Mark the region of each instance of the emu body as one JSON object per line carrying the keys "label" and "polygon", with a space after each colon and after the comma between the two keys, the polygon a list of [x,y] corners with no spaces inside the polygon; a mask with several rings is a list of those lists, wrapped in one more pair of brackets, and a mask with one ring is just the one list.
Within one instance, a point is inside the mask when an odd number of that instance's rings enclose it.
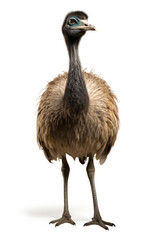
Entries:
{"label": "emu body", "polygon": [[64,104],[64,98],[65,88],[68,77],[67,73],[60,75],[52,81],[48,83],[47,89],[42,95],[38,111],[37,131],[39,143],[42,147],[46,156],[49,161],[60,159],[67,154],[71,155],[75,160],[76,156],[80,159],[86,159],[89,154],[96,157],[102,163],[104,162],[108,154],[116,139],[118,128],[118,117],[117,106],[115,101],[116,97],[111,91],[106,82],[92,73],[82,72],[88,93],[89,99],[88,109],[81,110],[80,114],[74,114],[70,108]]}
{"label": "emu body", "polygon": [[67,185],[69,173],[69,166],[66,159],[66,154],[69,154],[73,159],[78,158],[82,164],[86,161],[87,157],[89,157],[89,161],[87,167],[87,171],[92,190],[94,207],[94,217],[92,222],[85,225],[96,224],[108,229],[106,225],[114,225],[103,221],[100,216],[96,195],[94,183],[94,171],[93,158],[95,155],[102,165],[105,161],[107,156],[115,142],[119,126],[118,109],[116,103],[116,97],[111,90],[105,81],[91,72],[89,73],[81,70],[81,65],[78,53],[78,46],[81,38],[87,30],[95,30],[94,27],[83,21],[87,19],[87,14],[80,12],[72,12],[67,15],[62,26],[62,30],[66,43],[69,55],[69,71],[55,78],[53,81],[49,82],[44,92],[41,97],[38,110],[37,121],[37,137],[39,145],[41,146],[47,159],[51,162],[53,160],[62,159],[62,171],[64,179],[64,212],[62,218],[51,222],[59,225],[65,222],[74,223],[71,219],[68,208],[68,202]]}

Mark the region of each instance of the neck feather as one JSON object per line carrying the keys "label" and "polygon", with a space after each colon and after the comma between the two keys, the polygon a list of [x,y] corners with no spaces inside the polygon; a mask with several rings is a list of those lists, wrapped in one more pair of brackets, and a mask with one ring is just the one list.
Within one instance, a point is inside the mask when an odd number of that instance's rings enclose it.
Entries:
{"label": "neck feather", "polygon": [[67,82],[64,95],[64,100],[65,106],[70,113],[74,114],[78,114],[82,112],[83,111],[87,111],[88,109],[89,99],[86,87],[81,68],[81,65],[80,60],[78,54],[78,45],[79,41],[75,41],[73,42],[69,41],[67,44],[69,55],[69,61],[70,59],[69,65],[69,69]]}

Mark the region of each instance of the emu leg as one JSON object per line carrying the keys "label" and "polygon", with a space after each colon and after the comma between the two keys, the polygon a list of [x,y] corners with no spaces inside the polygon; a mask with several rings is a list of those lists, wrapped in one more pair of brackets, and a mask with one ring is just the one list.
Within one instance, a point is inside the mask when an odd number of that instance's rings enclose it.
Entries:
{"label": "emu leg", "polygon": [[85,223],[84,226],[87,226],[95,224],[98,225],[107,230],[109,230],[109,228],[105,225],[112,226],[116,226],[112,223],[108,222],[102,220],[99,210],[97,198],[96,191],[95,183],[94,181],[95,169],[93,161],[93,158],[91,157],[89,157],[89,159],[87,167],[87,172],[91,187],[93,200],[94,211],[94,215],[92,219],[92,221]]}
{"label": "emu leg", "polygon": [[61,169],[64,181],[64,210],[61,218],[59,219],[54,220],[49,223],[52,224],[56,223],[55,227],[56,226],[58,226],[64,223],[69,223],[73,225],[75,225],[75,223],[71,218],[68,207],[68,180],[70,169],[65,156],[64,158],[63,156],[62,161],[62,167]]}

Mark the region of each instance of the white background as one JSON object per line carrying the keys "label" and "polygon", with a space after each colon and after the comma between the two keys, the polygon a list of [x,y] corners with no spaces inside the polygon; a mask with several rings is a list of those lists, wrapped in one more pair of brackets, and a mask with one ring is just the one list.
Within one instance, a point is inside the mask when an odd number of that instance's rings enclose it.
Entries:
{"label": "white background", "polygon": [[[79,237],[97,239],[121,239],[125,240],[140,239],[160,239],[159,227],[160,211],[159,205],[160,201],[159,187],[160,181],[159,173],[160,149],[160,90],[159,86],[160,78],[160,10],[159,1],[136,0],[132,1],[123,0],[101,1],[71,0],[65,1],[17,0],[13,1],[5,0],[0,3],[0,124],[0,149],[1,156],[0,165],[0,231],[1,239],[46,239],[75,239]],[[70,10],[84,10],[89,16],[89,22],[96,26],[97,32],[88,32],[81,42],[80,47],[80,55],[83,68],[92,69],[106,80],[118,97],[120,113],[121,125],[117,141],[105,164],[101,166],[96,161],[96,181],[99,203],[102,216],[106,221],[112,221],[118,226],[107,231],[97,226],[83,227],[83,224],[91,219],[93,213],[90,187],[86,173],[86,167],[69,158],[71,170],[69,181],[69,201],[71,215],[77,226],[67,224],[56,227],[47,223],[55,218],[60,217],[63,209],[63,183],[61,173],[61,162],[56,162],[49,164],[36,142],[36,112],[39,97],[48,82],[59,74],[68,69],[68,56],[61,30],[61,26],[65,16]]]}

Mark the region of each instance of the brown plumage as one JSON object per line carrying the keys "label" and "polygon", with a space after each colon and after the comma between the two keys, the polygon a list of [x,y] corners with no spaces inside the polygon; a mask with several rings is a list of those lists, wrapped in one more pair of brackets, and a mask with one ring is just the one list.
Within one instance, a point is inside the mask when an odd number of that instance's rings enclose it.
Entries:
{"label": "brown plumage", "polygon": [[115,96],[106,82],[91,72],[89,73],[83,71],[83,73],[89,97],[88,113],[82,112],[78,119],[76,117],[70,118],[68,110],[64,108],[63,99],[67,78],[68,74],[66,73],[60,75],[52,81],[48,83],[47,87],[44,93],[42,94],[38,110],[37,129],[37,133],[38,141],[44,152],[46,157],[50,161],[60,159],[67,154],[68,154],[74,158],[78,157],[82,162],[90,154],[100,160],[101,165],[104,162],[111,148],[115,142],[119,125],[118,116],[118,111],[116,103],[116,98]]}
{"label": "brown plumage", "polygon": [[85,225],[97,224],[106,229],[108,229],[107,225],[113,226],[114,224],[102,221],[99,211],[94,183],[94,172],[93,157],[95,156],[97,160],[99,160],[102,165],[105,161],[107,156],[115,142],[119,126],[118,108],[116,104],[116,97],[111,90],[105,81],[92,72],[88,73],[81,70],[81,66],[78,54],[78,45],[81,38],[87,30],[95,30],[95,28],[84,21],[88,18],[86,14],[82,12],[71,12],[66,17],[62,27],[62,31],[64,35],[68,50],[70,59],[69,71],[55,78],[53,81],[49,82],[44,92],[41,97],[38,110],[37,121],[37,136],[38,142],[43,150],[46,157],[49,161],[60,159],[62,160],[62,171],[64,179],[64,212],[61,219],[54,220],[51,223],[57,222],[56,226],[66,222],[73,224],[68,208],[68,200],[67,185],[69,173],[69,166],[66,159],[66,154],[69,154],[73,159],[78,158],[81,163],[84,164],[88,157],[89,159],[87,167],[87,171],[92,190],[94,207],[94,216],[93,220]]}

